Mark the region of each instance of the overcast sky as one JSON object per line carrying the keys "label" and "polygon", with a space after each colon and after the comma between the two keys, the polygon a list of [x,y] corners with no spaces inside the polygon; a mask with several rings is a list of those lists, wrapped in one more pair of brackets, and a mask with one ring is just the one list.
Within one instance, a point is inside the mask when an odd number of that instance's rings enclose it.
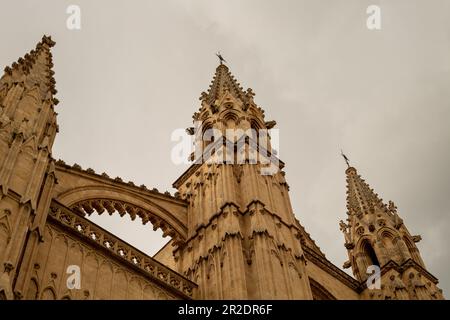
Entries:
{"label": "overcast sky", "polygon": [[[108,174],[173,193],[172,183],[187,167],[171,163],[170,152],[175,143],[169,140],[174,129],[191,126],[192,114],[199,108],[199,94],[208,88],[218,62],[214,53],[220,49],[230,68],[244,88],[251,87],[256,94],[255,101],[266,111],[266,120],[276,120],[280,133],[280,157],[285,162],[292,203],[296,215],[331,261],[340,267],[348,257],[337,221],[346,218],[345,164],[339,154],[342,147],[363,177],[386,202],[391,199],[396,203],[400,214],[412,234],[421,234],[423,239],[418,245],[428,270],[438,278],[446,296],[450,294],[449,253],[450,225],[450,1],[440,0],[367,1],[363,0],[256,1],[91,1],[2,1],[0,12],[0,66],[9,65],[34,47],[45,32],[57,42],[53,49],[59,104],[57,108],[60,131],[53,149],[54,157]],[[104,215],[94,220],[146,252],[153,253],[166,241],[148,225]],[[371,31],[366,28],[366,7],[372,4],[381,6],[381,30]],[[66,9],[72,3],[81,7],[81,30],[68,30]]]}

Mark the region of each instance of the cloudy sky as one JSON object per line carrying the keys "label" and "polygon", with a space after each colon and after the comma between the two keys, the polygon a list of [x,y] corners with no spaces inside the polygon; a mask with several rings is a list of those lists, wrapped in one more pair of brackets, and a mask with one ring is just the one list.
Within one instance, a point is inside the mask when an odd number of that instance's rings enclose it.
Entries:
{"label": "cloudy sky", "polygon": [[[423,239],[418,245],[429,271],[438,277],[446,295],[450,292],[449,253],[450,227],[450,2],[445,0],[408,0],[386,1],[374,0],[268,1],[199,1],[83,1],[24,1],[2,2],[0,13],[0,66],[9,65],[34,47],[44,33],[51,35],[57,44],[53,49],[59,104],[57,108],[60,131],[53,150],[54,157],[134,182],[174,193],[171,184],[187,167],[171,163],[170,152],[175,143],[169,139],[173,130],[190,126],[193,112],[199,108],[199,93],[207,89],[218,62],[214,53],[220,49],[232,72],[245,88],[254,88],[256,102],[266,111],[267,120],[276,120],[280,131],[280,156],[285,163],[291,198],[296,215],[331,261],[340,267],[347,258],[337,221],[346,217],[345,186],[345,164],[339,154],[342,147],[358,171],[385,200],[393,199],[411,234],[422,234]],[[167,241],[150,228],[124,218],[103,216],[91,218],[146,252],[153,253]],[[366,26],[366,8],[373,3],[381,7],[381,31],[368,30]],[[71,3],[81,7],[81,30],[68,30],[66,9]]]}

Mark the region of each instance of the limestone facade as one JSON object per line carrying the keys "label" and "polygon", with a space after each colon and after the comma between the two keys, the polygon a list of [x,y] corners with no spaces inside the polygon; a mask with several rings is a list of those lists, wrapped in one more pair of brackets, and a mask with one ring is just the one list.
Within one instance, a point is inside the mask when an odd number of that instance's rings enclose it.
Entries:
{"label": "limestone facade", "polygon": [[[421,238],[410,234],[393,203],[384,204],[361,178],[353,167],[347,168],[348,218],[340,223],[349,257],[343,268],[352,268],[355,279],[330,262],[294,215],[282,162],[271,147],[271,137],[255,134],[273,128],[277,123],[265,120],[264,111],[253,101],[254,93],[249,88],[245,92],[223,63],[217,67],[210,89],[200,95],[201,107],[193,116],[195,126],[187,129],[197,143],[191,158],[193,165],[172,184],[177,190],[175,195],[127,182],[76,165],[70,166],[52,157],[52,146],[58,130],[55,108],[57,104],[51,49],[55,43],[45,35],[35,49],[8,67],[0,81],[0,299],[432,299],[443,299],[442,291],[437,287],[438,280],[427,271],[415,243]],[[150,257],[88,220],[86,216],[94,213],[127,215],[164,232],[172,240],[154,256]],[[74,265],[81,267],[81,288],[68,288],[67,269]],[[381,287],[373,289],[367,286],[367,267],[380,266]]]}

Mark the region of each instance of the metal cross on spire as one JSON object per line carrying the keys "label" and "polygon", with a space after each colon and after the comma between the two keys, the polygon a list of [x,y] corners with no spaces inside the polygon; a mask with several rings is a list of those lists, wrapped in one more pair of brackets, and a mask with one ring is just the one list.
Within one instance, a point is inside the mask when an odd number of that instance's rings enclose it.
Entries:
{"label": "metal cross on spire", "polygon": [[343,153],[342,148],[341,150],[341,154],[345,161],[348,167],[350,167],[349,160],[347,156]]}
{"label": "metal cross on spire", "polygon": [[220,52],[220,51],[216,53],[216,55],[219,59],[221,66],[223,63],[223,62],[227,63],[226,61],[222,56]]}

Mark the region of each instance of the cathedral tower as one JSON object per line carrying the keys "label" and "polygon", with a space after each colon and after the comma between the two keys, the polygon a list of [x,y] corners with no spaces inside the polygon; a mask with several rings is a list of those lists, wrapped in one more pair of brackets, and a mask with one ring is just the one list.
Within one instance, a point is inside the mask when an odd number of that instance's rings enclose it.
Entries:
{"label": "cathedral tower", "polygon": [[34,49],[9,67],[5,67],[5,72],[0,81],[0,234],[0,290],[0,294],[5,298],[20,298],[23,292],[12,289],[22,281],[16,277],[21,266],[25,268],[28,261],[23,261],[22,257],[25,250],[25,243],[32,244],[26,239],[33,239],[38,240],[42,235],[42,228],[45,222],[51,198],[51,190],[54,183],[54,164],[50,154],[57,130],[56,115],[54,108],[58,101],[53,97],[56,92],[52,69],[53,64],[50,49],[54,44],[50,37],[44,36]]}
{"label": "cathedral tower", "polygon": [[427,271],[418,249],[415,243],[421,241],[421,235],[411,235],[397,212],[397,208],[393,202],[389,201],[387,206],[360,176],[355,168],[349,166],[346,171],[347,181],[347,224],[341,220],[340,227],[344,234],[345,240],[345,246],[348,251],[349,260],[344,264],[344,268],[351,267],[356,278],[364,284],[375,269],[369,266],[378,266],[381,270],[381,278],[380,287],[366,288],[362,297],[376,299],[442,299],[441,291],[436,285],[438,280]]}
{"label": "cathedral tower", "polygon": [[[70,166],[61,160],[55,162],[52,156],[52,146],[58,129],[54,107],[57,103],[51,49],[55,45],[50,37],[44,36],[35,49],[5,69],[0,81],[0,299],[285,299],[443,299],[442,291],[437,287],[438,280],[427,271],[416,244],[422,238],[410,234],[392,201],[386,205],[359,175],[354,167],[347,167],[347,220],[340,222],[349,258],[343,267],[352,268],[356,280],[331,263],[294,216],[282,162],[277,156],[275,135],[271,130],[277,123],[265,119],[264,112],[253,100],[254,95],[251,89],[244,91],[221,60],[209,89],[200,95],[201,107],[193,116],[194,126],[187,129],[195,146],[190,158],[193,163],[172,185],[179,191],[173,196],[118,177],[113,179],[106,173],[98,174],[91,168],[84,170],[77,164]],[[152,258],[84,217],[95,211],[129,216],[133,220],[139,217],[144,225],[150,221],[154,230],[160,228],[173,239]],[[67,269],[78,266],[79,288],[69,286]],[[379,281],[371,282],[373,270],[379,271]]]}
{"label": "cathedral tower", "polygon": [[299,238],[301,232],[293,214],[288,193],[288,187],[282,169],[283,163],[275,156],[267,130],[275,126],[275,121],[264,121],[264,111],[254,103],[252,89],[244,91],[231,74],[227,66],[219,64],[208,92],[201,93],[201,109],[194,114],[194,127],[187,130],[195,139],[196,147],[191,159],[195,162],[174,184],[183,199],[188,200],[188,238],[185,244],[176,249],[175,256],[179,271],[199,285],[197,298],[205,299],[311,299],[312,296],[305,268],[306,263]]}

